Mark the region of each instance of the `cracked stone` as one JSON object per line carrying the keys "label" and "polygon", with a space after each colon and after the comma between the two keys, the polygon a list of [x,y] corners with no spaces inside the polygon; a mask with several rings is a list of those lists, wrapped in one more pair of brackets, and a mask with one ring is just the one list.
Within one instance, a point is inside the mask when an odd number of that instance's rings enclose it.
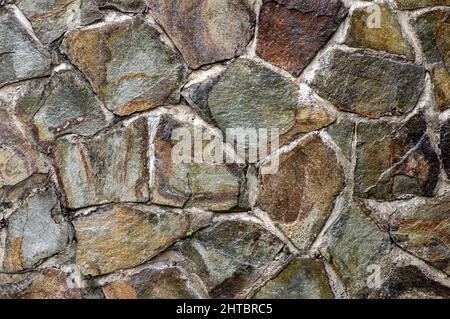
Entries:
{"label": "cracked stone", "polygon": [[132,12],[136,13],[143,12],[146,8],[146,0],[94,0],[97,6],[109,8],[110,7],[116,8],[123,12]]}
{"label": "cracked stone", "polygon": [[147,119],[141,117],[125,123],[120,123],[99,133],[93,137],[82,137],[74,135],[64,136],[56,140],[53,152],[58,176],[66,207],[73,209],[113,202],[148,202],[149,196],[147,155],[148,149],[148,140]]}
{"label": "cracked stone", "polygon": [[7,233],[6,256],[4,263],[5,270],[9,272],[15,272],[31,268],[44,259],[56,254],[64,249],[68,241],[68,226],[62,219],[59,203],[55,189],[52,185],[48,185],[26,198],[23,204],[7,219]]}
{"label": "cracked stone", "polygon": [[400,10],[408,10],[417,9],[430,6],[441,6],[450,5],[450,0],[396,0],[397,6]]}
{"label": "cracked stone", "polygon": [[320,49],[327,43],[347,14],[347,10],[340,0],[332,0],[328,1],[314,0],[297,1],[293,0],[278,0],[274,1],[267,1],[262,5],[259,18],[258,39],[256,53],[262,58],[291,73],[297,77],[301,72],[312,60]]}
{"label": "cracked stone", "polygon": [[369,216],[370,212],[363,204],[356,202],[338,219],[328,232],[332,238],[331,243],[327,250],[331,262],[340,277],[346,286],[348,292],[351,296],[359,298],[365,297],[370,293],[370,289],[368,285],[368,280],[373,271],[372,266],[379,266],[382,270],[383,266],[384,258],[390,252],[390,239],[388,234],[381,230]]}
{"label": "cracked stone", "polygon": [[390,230],[392,239],[401,247],[450,275],[450,198],[445,198],[440,197],[431,199],[424,199],[419,203],[411,203],[395,210],[390,219]]}
{"label": "cracked stone", "polygon": [[95,276],[109,273],[119,269],[125,269],[139,265],[157,255],[178,240],[182,239],[190,229],[195,231],[209,223],[208,216],[205,212],[205,218],[200,218],[194,213],[173,210],[169,211],[142,205],[117,205],[99,209],[87,216],[83,216],[73,221],[77,240],[76,262],[84,275],[91,275]]}
{"label": "cracked stone", "polygon": [[109,110],[119,115],[123,116],[157,107],[157,106],[175,104],[179,102],[180,96],[180,90],[186,76],[186,69],[181,56],[161,41],[159,33],[141,17],[123,19],[123,20],[70,31],[64,41],[64,49],[73,63],[86,75],[96,92]]}
{"label": "cracked stone", "polygon": [[15,82],[26,79],[50,75],[50,54],[47,50],[32,34],[23,23],[23,17],[18,10],[10,7],[0,7],[0,87],[6,84]]}
{"label": "cracked stone", "polygon": [[[240,193],[245,184],[245,173],[241,165],[205,161],[201,163],[195,162],[194,154],[195,150],[191,148],[192,138],[195,138],[195,130],[203,131],[202,127],[195,127],[189,124],[178,121],[171,117],[165,116],[160,119],[154,141],[154,148],[155,158],[154,162],[155,184],[152,190],[152,202],[156,204],[178,207],[190,207],[194,206],[215,211],[224,211],[242,206],[246,207],[246,203],[240,203]],[[189,153],[189,163],[175,160],[173,155],[176,150]],[[211,145],[203,145],[203,155],[214,156],[207,151]],[[177,132],[184,132],[177,140],[173,139]],[[178,142],[180,138],[188,138],[187,143],[182,141]],[[187,149],[180,150],[180,144]],[[223,151],[221,143],[219,152]]]}
{"label": "cracked stone", "polygon": [[193,272],[200,277],[208,290],[211,298],[243,298],[245,294],[245,289],[254,283],[275,258],[283,247],[283,243],[277,238],[259,225],[247,221],[237,220],[220,221],[212,226],[194,234],[193,238],[182,242],[179,249],[191,264]]}
{"label": "cracked stone", "polygon": [[196,69],[203,65],[231,59],[244,53],[247,45],[252,38],[255,21],[255,15],[247,0],[225,0],[221,1],[209,0],[186,0],[181,3],[175,0],[150,0],[149,6],[157,21],[164,29],[180,51],[190,67]]}
{"label": "cracked stone", "polygon": [[449,73],[450,71],[450,37],[448,36],[450,33],[450,9],[437,9],[432,11],[428,11],[420,14],[412,24],[420,43],[426,60],[429,64],[438,63],[444,63]]}
{"label": "cracked stone", "polygon": [[391,60],[376,56],[364,55],[360,52],[347,52],[341,49],[333,49],[322,60],[320,69],[316,72],[315,77],[311,84],[318,94],[329,101],[340,110],[359,114],[371,118],[377,118],[387,115],[402,115],[412,110],[417,102],[424,85],[425,71],[422,67],[409,63]]}
{"label": "cracked stone", "polygon": [[433,86],[433,94],[436,105],[437,111],[443,111],[450,108],[450,72],[443,66],[439,65],[434,67],[431,74]]}
{"label": "cracked stone", "polygon": [[344,186],[344,177],[343,170],[338,162],[335,154],[316,134],[305,139],[291,151],[280,156],[278,172],[272,175],[266,174],[261,177],[260,193],[258,197],[258,207],[267,212],[272,220],[285,234],[300,251],[306,252],[325,224],[332,211],[336,197],[342,190]]}
{"label": "cracked stone", "polygon": [[102,18],[102,14],[98,9],[93,0],[43,0],[39,1],[31,0],[17,0],[16,5],[24,14],[31,23],[37,37],[45,44],[49,44],[62,36],[67,30],[91,23]]}
{"label": "cracked stone", "polygon": [[274,278],[265,284],[253,298],[258,299],[333,299],[333,294],[329,282],[328,277],[322,262],[317,260],[296,258]]}
{"label": "cracked stone", "polygon": [[363,48],[367,48],[375,50],[382,51],[404,56],[410,60],[414,59],[413,51],[411,46],[404,37],[402,33],[401,27],[395,14],[388,5],[384,4],[375,4],[380,10],[380,23],[379,27],[373,27],[369,24],[370,18],[373,13],[372,6],[354,9],[351,17],[350,24],[345,44],[352,47]]}
{"label": "cracked stone", "polygon": [[97,99],[88,86],[77,73],[68,71],[56,74],[51,80],[41,80],[34,84],[30,84],[25,88],[28,92],[24,93],[16,104],[15,111],[27,125],[32,125],[36,128],[40,141],[50,141],[59,136],[70,133],[86,136],[93,135],[110,124],[101,108],[101,103]]}
{"label": "cracked stone", "polygon": [[355,192],[359,197],[386,200],[392,200],[404,197],[406,195],[432,196],[437,184],[440,171],[440,164],[427,133],[427,125],[423,114],[419,113],[403,123],[383,122],[374,122],[360,123],[357,128],[356,162],[355,175]]}

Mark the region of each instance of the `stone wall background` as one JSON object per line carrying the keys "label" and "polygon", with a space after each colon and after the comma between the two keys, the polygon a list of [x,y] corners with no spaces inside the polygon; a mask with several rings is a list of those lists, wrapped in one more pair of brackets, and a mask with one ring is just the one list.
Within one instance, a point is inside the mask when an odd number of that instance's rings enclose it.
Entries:
{"label": "stone wall background", "polygon": [[[448,298],[450,294],[450,119],[450,2],[446,0],[345,1],[147,0],[68,0],[38,1],[0,1],[0,298]],[[280,128],[279,172],[262,176],[261,171],[274,157],[269,157],[255,164],[175,163],[171,156],[171,134],[177,129],[193,130],[196,124],[215,137],[228,127]],[[372,15],[366,9],[374,3],[380,5],[380,26],[371,29]]]}

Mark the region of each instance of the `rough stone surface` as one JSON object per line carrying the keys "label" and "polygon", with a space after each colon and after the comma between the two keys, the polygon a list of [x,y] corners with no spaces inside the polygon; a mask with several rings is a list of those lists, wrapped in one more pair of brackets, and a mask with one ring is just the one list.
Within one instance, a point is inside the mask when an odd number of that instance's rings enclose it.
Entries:
{"label": "rough stone surface", "polygon": [[57,195],[53,186],[48,185],[26,199],[20,208],[13,213],[7,220],[7,236],[6,257],[4,263],[4,269],[8,272],[17,272],[25,269],[29,269],[42,260],[55,254],[63,250],[68,241],[68,225],[63,221]]}
{"label": "rough stone surface", "polygon": [[153,257],[168,247],[174,242],[186,236],[189,230],[196,230],[204,225],[205,219],[196,218],[195,214],[188,214],[184,212],[166,211],[145,206],[127,205],[117,205],[100,209],[87,216],[81,217],[74,222],[74,226],[77,240],[76,262],[81,268],[82,274],[95,276],[108,273],[120,269],[124,269],[139,265]]}
{"label": "rough stone surface", "polygon": [[450,0],[396,0],[397,7],[402,10],[406,10],[417,9],[430,6],[441,6],[450,5]]}
{"label": "rough stone surface", "polygon": [[441,66],[435,66],[432,71],[433,93],[436,105],[436,108],[439,112],[450,108],[450,73],[445,67]]}
{"label": "rough stone surface", "polygon": [[361,203],[356,202],[350,207],[333,226],[330,231],[333,240],[327,251],[330,257],[330,261],[346,286],[349,294],[354,297],[362,298],[368,295],[369,289],[367,284],[368,279],[372,272],[370,265],[377,265],[382,267],[383,257],[389,253],[390,247],[390,242],[389,235],[381,230],[375,222],[368,216],[369,212],[367,208]]}
{"label": "rough stone surface", "polygon": [[54,157],[59,180],[67,207],[76,209],[88,206],[111,202],[146,202],[149,198],[147,153],[148,149],[148,134],[146,118],[133,119],[130,123],[119,123],[114,127],[92,138],[85,138],[74,135],[65,136],[57,140],[54,149]]}
{"label": "rough stone surface", "polygon": [[371,118],[377,118],[384,115],[400,115],[411,111],[416,104],[423,87],[425,74],[423,68],[413,64],[391,60],[376,56],[364,55],[360,52],[349,53],[338,48],[330,52],[326,59],[324,58],[322,64],[315,77],[312,84],[318,94],[331,102],[340,110],[359,114]]}
{"label": "rough stone surface", "polygon": [[83,25],[91,23],[102,18],[102,14],[95,5],[95,0],[44,0],[40,1],[28,0],[19,0],[15,3],[31,23],[37,37],[45,44],[49,44],[62,36],[68,30]]}
{"label": "rough stone surface", "polygon": [[47,50],[30,32],[22,20],[24,19],[20,12],[12,8],[6,7],[0,7],[0,87],[6,84],[29,78],[33,78],[48,75],[50,72],[50,54]]}
{"label": "rough stone surface", "polygon": [[180,51],[190,67],[195,69],[203,65],[233,58],[244,53],[247,45],[252,38],[255,20],[255,16],[247,0],[225,0],[221,1],[209,0],[190,0],[181,2],[174,0],[149,0],[149,6],[156,18]]}
{"label": "rough stone surface", "polygon": [[[227,210],[239,207],[240,189],[245,186],[245,173],[242,167],[236,164],[206,163],[195,163],[194,148],[191,148],[191,142],[195,135],[193,126],[167,116],[160,119],[154,141],[155,161],[154,159],[155,182],[152,194],[152,202],[156,204],[178,207],[190,207],[195,206],[216,211]],[[173,156],[179,142],[173,138],[181,130],[191,135],[188,144],[189,163],[176,161]],[[203,131],[200,126],[196,128]],[[207,154],[205,148],[203,154]]]}
{"label": "rough stone surface", "polygon": [[146,6],[146,0],[94,0],[98,7],[103,7],[107,8],[111,7],[119,9],[120,11],[127,12],[142,12],[145,10]]}
{"label": "rough stone surface", "polygon": [[450,198],[438,198],[424,200],[417,204],[413,203],[397,210],[391,215],[390,224],[390,230],[393,241],[404,249],[408,251],[447,273],[450,275]]}
{"label": "rough stone surface", "polygon": [[352,157],[352,143],[355,130],[355,123],[347,118],[340,118],[336,123],[330,126],[326,129],[327,133],[331,136],[334,142],[341,150],[346,158],[350,160]]}
{"label": "rough stone surface", "polygon": [[389,122],[360,123],[357,128],[355,183],[355,193],[359,196],[365,198],[373,198],[383,200],[391,200],[407,195],[433,196],[438,179],[440,168],[439,161],[426,130],[426,122],[423,114],[419,113],[402,124]]}
{"label": "rough stone surface", "polygon": [[380,8],[379,27],[372,27],[369,22],[371,22],[370,18],[373,13],[371,6],[355,9],[352,14],[347,37],[345,44],[346,44],[352,47],[365,48],[382,51],[404,56],[411,60],[414,58],[413,51],[411,46],[404,37],[402,33],[401,27],[395,14],[388,5],[384,4],[382,5],[376,4],[377,8]]}
{"label": "rough stone surface", "polygon": [[305,140],[288,153],[280,157],[278,173],[271,175],[263,175],[261,179],[261,189],[257,205],[263,210],[267,211],[270,217],[282,230],[300,251],[306,251],[313,242],[327,220],[334,206],[334,201],[343,188],[344,184],[344,178],[343,171],[337,160],[336,156],[333,152],[318,136],[314,135]]}
{"label": "rough stone surface", "polygon": [[179,99],[179,91],[184,80],[186,70],[181,57],[169,47],[161,42],[159,33],[142,18],[137,17],[76,30],[70,31],[64,41],[65,49],[71,60],[87,77],[102,101],[106,104],[107,108],[119,115],[127,115],[159,106],[177,103]]}
{"label": "rough stone surface", "polygon": [[180,244],[180,251],[193,265],[193,271],[201,278],[208,290],[211,298],[224,298],[243,297],[243,290],[258,278],[283,247],[283,243],[277,238],[259,225],[249,222],[232,220],[220,222],[212,227],[198,232],[190,239]]}
{"label": "rough stone surface", "polygon": [[328,41],[336,30],[347,14],[347,10],[340,0],[325,1],[317,0],[296,1],[290,0],[278,0],[274,1],[267,1],[261,8],[259,19],[257,50],[257,54],[262,58],[286,70],[296,76],[308,65],[317,53]]}
{"label": "rough stone surface", "polygon": [[328,277],[322,262],[316,260],[304,259],[295,259],[274,278],[267,282],[265,286],[253,297],[257,299],[330,299],[334,297],[328,281]]}
{"label": "rough stone surface", "polygon": [[447,176],[450,177],[450,120],[448,120],[441,126],[440,137],[440,143],[441,153],[444,169],[446,173]]}

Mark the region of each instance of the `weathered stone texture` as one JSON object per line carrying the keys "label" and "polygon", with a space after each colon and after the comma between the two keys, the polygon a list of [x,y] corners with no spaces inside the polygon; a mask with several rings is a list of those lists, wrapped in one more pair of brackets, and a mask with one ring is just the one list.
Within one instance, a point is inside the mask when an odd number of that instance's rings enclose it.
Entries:
{"label": "weathered stone texture", "polygon": [[435,101],[437,110],[442,111],[450,108],[450,73],[444,66],[440,65],[434,67],[432,71],[433,92],[433,96]]}
{"label": "weathered stone texture", "polygon": [[180,56],[168,46],[161,42],[159,33],[142,18],[138,17],[109,23],[91,26],[87,28],[70,31],[64,41],[65,50],[73,63],[86,75],[97,93],[108,109],[119,115],[126,115],[163,105],[168,105],[179,102],[179,92],[185,77],[185,66]]}
{"label": "weathered stone texture", "polygon": [[272,175],[262,175],[261,180],[260,193],[258,199],[258,207],[267,212],[271,218],[300,250],[305,252],[313,242],[326,222],[334,206],[334,202],[337,196],[342,190],[344,186],[344,179],[343,170],[338,162],[335,154],[317,135],[305,139],[289,153],[281,155],[278,172]]}
{"label": "weathered stone texture", "polygon": [[180,51],[190,67],[196,69],[203,65],[233,58],[244,53],[247,45],[252,38],[255,20],[255,16],[247,0],[225,0],[221,1],[209,0],[189,0],[180,2],[175,0],[149,0],[149,6],[156,19],[162,26]]}
{"label": "weathered stone texture", "polygon": [[317,53],[328,41],[336,30],[347,14],[347,10],[340,0],[325,1],[315,0],[298,1],[288,0],[277,0],[275,1],[266,1],[261,8],[259,19],[257,54],[262,58],[298,76],[301,72],[311,61]]}
{"label": "weathered stone texture", "polygon": [[450,5],[450,0],[395,0],[397,7],[398,8],[402,10],[409,10],[432,6],[441,6]]}
{"label": "weathered stone texture", "polygon": [[94,0],[97,6],[102,7],[108,8],[111,7],[119,9],[120,11],[127,12],[141,12],[145,10],[146,6],[146,0]]}
{"label": "weathered stone texture", "polygon": [[412,110],[416,104],[424,84],[425,70],[421,67],[410,63],[391,60],[376,56],[364,55],[360,52],[351,53],[340,49],[333,49],[323,61],[320,68],[316,74],[312,84],[318,94],[331,102],[340,110],[359,114],[371,118],[378,118],[385,115],[399,115],[404,114]]}
{"label": "weathered stone texture", "polygon": [[58,176],[67,207],[74,209],[111,202],[145,202],[149,201],[148,170],[148,134],[146,118],[133,119],[130,123],[121,123],[91,138],[85,138],[74,135],[65,136],[57,140],[54,149],[54,157]]}

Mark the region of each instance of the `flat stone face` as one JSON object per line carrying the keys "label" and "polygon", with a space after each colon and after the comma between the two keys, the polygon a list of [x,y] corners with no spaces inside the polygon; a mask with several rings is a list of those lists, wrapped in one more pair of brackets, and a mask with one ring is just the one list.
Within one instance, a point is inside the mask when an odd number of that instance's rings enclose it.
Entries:
{"label": "flat stone face", "polygon": [[380,122],[360,123],[357,128],[356,162],[355,175],[355,195],[365,198],[370,198],[386,200],[391,200],[399,198],[405,195],[433,196],[434,190],[437,184],[440,167],[438,159],[426,131],[426,120],[420,112],[402,125],[401,123]]}
{"label": "flat stone face", "polygon": [[292,0],[278,0],[276,1],[267,1],[261,8],[259,19],[258,38],[256,53],[262,58],[282,68],[296,76],[309,64],[317,53],[328,41],[336,30],[347,14],[347,10],[340,0],[333,0],[329,1],[315,0],[298,1]]}
{"label": "flat stone face", "polygon": [[260,193],[258,199],[258,207],[267,212],[272,220],[276,223],[294,244],[297,248],[304,252],[308,249],[326,222],[334,206],[335,199],[344,187],[344,178],[343,171],[334,153],[316,134],[307,138],[287,154],[281,154],[278,172],[272,175],[262,175],[261,180]]}
{"label": "flat stone face", "polygon": [[450,198],[441,198],[422,200],[419,204],[412,203],[396,210],[391,216],[390,225],[391,237],[399,246],[447,273],[450,274]]}
{"label": "flat stone face", "polygon": [[27,89],[28,92],[22,95],[20,101],[16,106],[16,113],[20,115],[25,115],[30,113],[34,114],[33,119],[26,124],[36,126],[40,141],[49,141],[61,135],[70,133],[89,136],[94,134],[107,126],[109,122],[101,108],[101,104],[91,91],[89,87],[77,73],[68,71],[57,74],[50,80],[45,80],[38,84],[30,84]]}
{"label": "flat stone face", "polygon": [[113,282],[104,287],[103,290],[107,299],[196,299],[201,296],[193,289],[193,284],[186,275],[179,267],[170,266],[163,269],[146,269],[128,279]]}
{"label": "flat stone face", "polygon": [[255,16],[249,3],[245,0],[189,0],[181,2],[176,0],[149,0],[148,4],[157,21],[159,22],[180,51],[190,67],[195,69],[203,65],[233,58],[244,53],[247,45],[252,38],[255,21]]}
{"label": "flat stone face", "polygon": [[214,87],[209,95],[208,104],[213,117],[221,129],[242,127],[247,128],[279,128],[280,134],[284,134],[294,126],[298,101],[298,89],[295,84],[288,79],[261,65],[246,59],[238,59],[230,65],[226,71],[220,77],[220,79]]}
{"label": "flat stone face", "polygon": [[334,49],[322,60],[322,64],[311,84],[319,95],[332,103],[340,110],[359,114],[371,118],[377,118],[384,115],[399,115],[404,114],[412,110],[416,104],[423,87],[425,74],[422,67],[409,63],[390,60],[380,57],[366,55],[356,52],[351,53],[338,49]]}
{"label": "flat stone face", "polygon": [[49,44],[63,35],[68,30],[83,25],[88,24],[100,19],[103,15],[94,4],[95,0],[43,0],[39,1],[31,0],[17,0],[16,4],[30,22],[37,37],[45,44]]}
{"label": "flat stone face", "polygon": [[31,268],[36,264],[44,259],[53,255],[63,250],[68,242],[68,226],[62,219],[59,203],[54,187],[49,184],[28,197],[19,209],[14,212],[8,219],[6,257],[4,263],[4,269],[8,272],[15,272]]}
{"label": "flat stone face", "polygon": [[[169,116],[165,116],[160,119],[153,144],[155,156],[154,165],[154,185],[152,195],[152,202],[156,204],[178,207],[189,207],[194,206],[216,211],[221,211],[239,207],[240,189],[245,186],[245,173],[242,167],[236,164],[225,164],[218,162],[207,162],[205,157],[200,158],[200,162],[195,162],[193,143],[195,136],[194,130],[198,128],[202,133],[204,129],[200,126],[196,128],[190,124],[180,122]],[[187,152],[189,163],[181,161],[175,159],[174,154],[180,156],[179,152]],[[203,154],[210,154],[205,148]],[[184,144],[186,150],[182,149]]]}
{"label": "flat stone face", "polygon": [[433,88],[433,95],[436,105],[437,111],[442,111],[450,108],[450,73],[444,66],[440,65],[434,67],[431,74],[432,78]]}
{"label": "flat stone face", "polygon": [[42,157],[27,137],[23,135],[19,127],[14,122],[13,118],[6,109],[7,102],[0,100],[0,190],[6,186],[13,186],[23,181],[35,173],[46,173],[48,170]]}
{"label": "flat stone face", "polygon": [[75,220],[74,224],[77,241],[76,263],[80,266],[83,275],[102,275],[116,270],[134,267],[150,259],[168,247],[174,242],[184,237],[189,230],[196,230],[204,225],[202,219],[196,219],[194,215],[185,212],[165,211],[144,206],[128,205],[117,205],[100,209],[87,216]]}
{"label": "flat stone face", "polygon": [[[392,11],[388,5],[375,4],[374,6],[371,6],[356,8],[352,13],[350,24],[345,44],[352,47],[365,48],[382,51],[404,56],[411,60],[414,58],[413,51],[411,46],[404,37],[399,23],[396,14]],[[375,5],[380,14],[379,21],[379,25],[373,26],[371,18],[375,11]]]}
{"label": "flat stone face", "polygon": [[253,298],[258,299],[332,299],[333,295],[323,263],[317,260],[295,258],[285,269],[283,269],[279,274],[264,285]]}
{"label": "flat stone face", "polygon": [[44,76],[50,74],[50,54],[44,46],[35,39],[20,19],[22,19],[20,12],[12,8],[0,7],[0,87],[6,84],[29,78]]}
{"label": "flat stone face", "polygon": [[73,63],[87,76],[100,98],[111,111],[119,115],[128,115],[135,112],[150,109],[162,105],[176,104],[179,100],[179,91],[184,81],[186,70],[181,57],[169,47],[162,43],[158,32],[141,18],[137,17],[109,23],[91,26],[87,28],[70,31],[64,41],[65,50]]}
{"label": "flat stone face", "polygon": [[373,271],[372,266],[377,265],[382,268],[382,261],[384,256],[386,256],[390,249],[390,240],[389,235],[381,230],[368,215],[368,210],[360,203],[354,203],[330,229],[330,233],[332,237],[331,244],[327,251],[330,257],[330,261],[347,288],[348,293],[354,297],[361,298],[365,297],[369,293],[368,280]]}
{"label": "flat stone face", "polygon": [[328,127],[326,131],[331,137],[336,144],[342,151],[345,157],[350,160],[352,156],[352,147],[353,137],[355,130],[355,123],[347,118],[339,118],[336,123]]}
{"label": "flat stone face", "polygon": [[425,7],[430,6],[441,6],[450,5],[450,0],[396,0],[397,7],[402,10],[416,9]]}
{"label": "flat stone face", "polygon": [[142,12],[145,10],[146,6],[146,0],[94,0],[98,7],[111,7],[116,8],[124,12]]}
{"label": "flat stone face", "polygon": [[61,137],[56,141],[53,153],[58,176],[67,207],[74,209],[111,202],[146,202],[149,198],[147,154],[148,148],[147,118],[137,118],[128,123],[120,123],[90,139],[72,135]]}
{"label": "flat stone face", "polygon": [[187,240],[180,245],[180,251],[192,264],[193,270],[202,280],[209,292],[210,298],[230,298],[243,297],[242,290],[250,286],[262,273],[265,268],[271,263],[283,247],[283,243],[277,238],[259,225],[244,221],[232,220],[220,222],[214,226],[195,233],[192,239]]}
{"label": "flat stone face", "polygon": [[447,69],[450,73],[450,40],[448,35],[450,32],[450,9],[444,10],[438,9],[431,11],[425,12],[417,17],[415,21],[413,21],[412,26],[416,33],[422,48],[426,60],[429,64],[443,62],[446,66]]}

